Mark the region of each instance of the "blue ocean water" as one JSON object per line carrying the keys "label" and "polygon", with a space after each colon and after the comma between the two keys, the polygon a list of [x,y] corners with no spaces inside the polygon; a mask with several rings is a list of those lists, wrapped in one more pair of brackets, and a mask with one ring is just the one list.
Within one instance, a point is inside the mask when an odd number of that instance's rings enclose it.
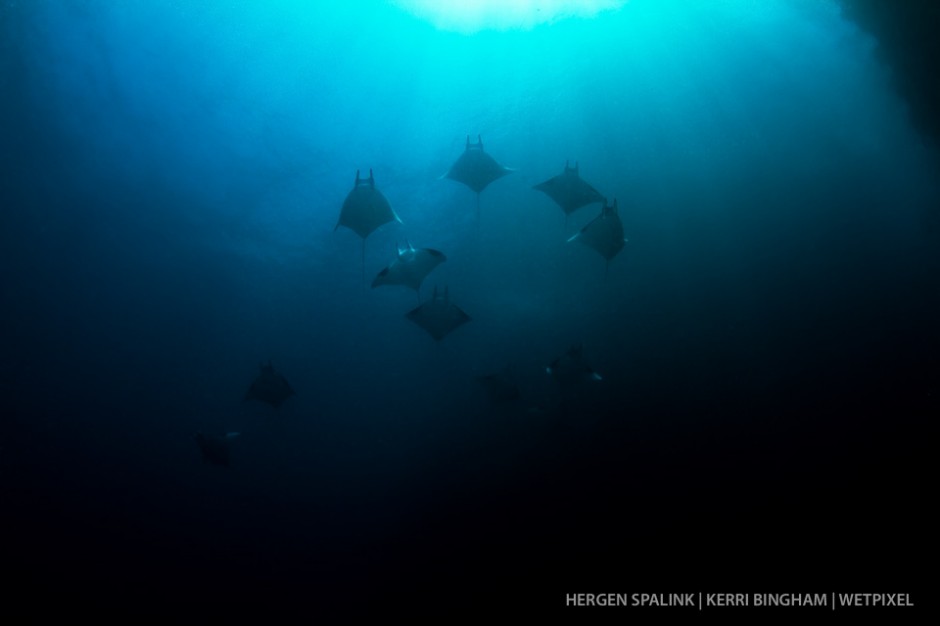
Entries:
{"label": "blue ocean water", "polygon": [[[3,387],[7,405],[2,449],[5,496],[17,530],[23,584],[79,590],[94,602],[113,584],[132,596],[174,598],[244,588],[356,603],[432,585],[441,603],[507,598],[530,607],[556,607],[560,594],[592,584],[641,586],[667,592],[697,588],[717,554],[753,569],[770,584],[899,584],[882,561],[851,551],[810,579],[782,578],[783,564],[813,558],[836,540],[875,536],[873,551],[892,565],[900,521],[879,535],[872,511],[894,506],[899,519],[915,519],[938,383],[937,208],[940,204],[936,146],[918,132],[872,37],[844,19],[836,2],[635,0],[586,16],[467,32],[444,29],[394,3],[7,1],[0,5],[2,156]],[[448,258],[423,283],[423,301],[437,285],[473,319],[437,343],[404,315],[418,303],[408,288],[367,286],[405,242],[442,251]],[[561,172],[567,160],[608,199],[616,198],[628,243],[610,263],[570,238],[600,213],[596,203],[569,216],[533,186]],[[356,173],[369,171],[402,222],[385,224],[365,240],[335,225]],[[489,185],[480,196],[443,175],[463,152],[468,136],[513,172]],[[296,392],[279,409],[243,399],[261,363],[270,360]],[[559,390],[545,368],[575,344],[603,379]],[[194,432],[236,432],[229,468],[204,464]],[[520,389],[519,401],[493,405],[476,379],[508,367]],[[903,544],[909,553],[922,538],[916,525]],[[524,594],[513,577],[539,582]]]}

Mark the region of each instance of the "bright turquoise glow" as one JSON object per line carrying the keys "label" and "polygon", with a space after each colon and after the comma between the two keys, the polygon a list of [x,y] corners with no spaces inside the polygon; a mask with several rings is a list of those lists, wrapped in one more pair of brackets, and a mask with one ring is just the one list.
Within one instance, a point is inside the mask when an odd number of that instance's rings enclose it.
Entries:
{"label": "bright turquoise glow", "polygon": [[[657,228],[681,227],[686,214],[727,210],[726,194],[741,189],[741,181],[761,181],[772,175],[813,179],[850,156],[878,171],[885,156],[912,155],[907,117],[874,53],[872,40],[841,18],[834,0],[630,0],[615,8],[608,2],[575,11],[567,5],[539,3],[539,16],[510,27],[498,20],[473,35],[440,28],[405,7],[422,8],[418,0],[346,0],[336,3],[278,0],[262,3],[137,3],[88,0],[90,18],[79,19],[54,2],[36,4],[53,36],[42,42],[51,91],[38,100],[61,108],[60,122],[95,146],[94,159],[113,153],[116,166],[130,173],[160,172],[204,198],[206,209],[239,226],[211,239],[213,244],[243,253],[294,259],[337,244],[332,227],[356,170],[371,170],[409,231],[376,233],[373,250],[395,250],[396,237],[457,249],[475,231],[464,188],[438,180],[462,151],[466,137],[480,135],[500,162],[518,171],[502,183],[504,211],[490,211],[490,232],[512,232],[527,210],[539,211],[531,186],[563,167],[566,160],[579,161],[585,176],[611,197],[630,198],[634,220],[653,219]],[[546,247],[554,245],[557,230],[535,231]],[[465,22],[479,27],[493,3]],[[914,162],[891,172],[916,172]],[[807,136],[828,142],[807,147]],[[577,229],[586,212],[568,225]],[[703,201],[706,191],[722,200]],[[896,215],[886,228],[902,225]]]}
{"label": "bright turquoise glow", "polygon": [[393,3],[415,15],[432,23],[437,29],[470,34],[484,30],[530,29],[538,25],[572,17],[591,18],[601,12],[620,8],[628,0],[399,0],[393,0]]}

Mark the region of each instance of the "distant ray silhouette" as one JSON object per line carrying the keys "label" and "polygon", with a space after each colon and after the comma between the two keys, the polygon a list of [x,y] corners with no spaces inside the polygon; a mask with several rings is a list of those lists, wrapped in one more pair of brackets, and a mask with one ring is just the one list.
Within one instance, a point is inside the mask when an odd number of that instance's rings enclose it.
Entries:
{"label": "distant ray silhouette", "polygon": [[547,195],[559,205],[565,213],[566,217],[579,208],[594,203],[603,203],[605,200],[602,194],[582,179],[579,174],[579,166],[577,162],[574,168],[569,168],[567,160],[563,173],[533,187],[533,189],[541,191]]}
{"label": "distant ray silhouette", "polygon": [[405,248],[399,248],[396,260],[377,275],[371,284],[373,288],[384,285],[402,285],[412,288],[418,293],[423,281],[430,272],[446,259],[444,254],[436,250],[428,248],[414,249],[409,242]]}
{"label": "distant ray silhouette", "polygon": [[254,381],[245,396],[245,400],[253,399],[267,403],[277,409],[286,399],[296,394],[285,378],[274,370],[270,360],[265,364],[260,364],[260,373]]}
{"label": "distant ray silhouette", "polygon": [[625,241],[623,227],[617,211],[617,200],[615,199],[612,205],[605,204],[600,215],[583,227],[580,232],[568,239],[569,242],[577,240],[596,251],[605,259],[607,263],[623,249]]}
{"label": "distant ray silhouette", "polygon": [[200,449],[204,463],[210,463],[215,465],[230,466],[230,441],[240,434],[236,432],[227,433],[221,436],[205,435],[200,431],[194,435],[196,442]]}
{"label": "distant ray silhouette", "polygon": [[402,222],[392,209],[383,194],[376,188],[373,173],[370,168],[370,174],[368,179],[362,180],[357,169],[354,186],[347,196],[343,204],[339,218],[334,231],[343,226],[352,230],[362,238],[362,251],[363,283],[365,279],[365,239],[380,226],[392,221]]}
{"label": "distant ray silhouette", "polygon": [[512,170],[501,165],[484,151],[481,136],[478,135],[478,143],[472,145],[468,134],[465,151],[444,176],[462,183],[474,191],[477,195],[477,210],[479,214],[479,203],[480,193],[492,182],[512,172]]}
{"label": "distant ray silhouette", "polygon": [[507,404],[515,401],[520,398],[520,391],[512,374],[508,366],[500,371],[492,374],[474,377],[485,390],[491,405]]}
{"label": "distant ray silhouette", "polygon": [[546,367],[546,371],[560,387],[565,388],[574,386],[585,381],[593,380],[598,381],[602,379],[584,359],[582,346],[574,345],[564,354],[554,360]]}
{"label": "distant ray silhouette", "polygon": [[435,286],[431,299],[406,314],[406,317],[418,325],[431,335],[435,340],[439,341],[462,324],[471,321],[471,317],[450,301],[448,289],[441,295]]}

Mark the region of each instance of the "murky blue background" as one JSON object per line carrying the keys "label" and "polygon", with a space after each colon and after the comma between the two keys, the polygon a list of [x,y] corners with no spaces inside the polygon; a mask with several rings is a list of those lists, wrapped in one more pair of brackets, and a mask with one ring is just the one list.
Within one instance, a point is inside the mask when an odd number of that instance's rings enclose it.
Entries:
{"label": "murky blue background", "polygon": [[[828,2],[634,2],[591,19],[567,19],[525,30],[448,33],[386,3],[54,1],[0,5],[2,314],[3,474],[25,583],[143,592],[165,585],[197,594],[242,588],[299,591],[322,601],[434,580],[454,593],[516,594],[515,577],[543,582],[529,597],[545,605],[594,575],[603,583],[694,584],[708,569],[698,559],[682,579],[662,554],[738,555],[768,577],[778,572],[737,537],[751,534],[784,542],[776,558],[809,558],[838,537],[869,536],[871,511],[896,506],[904,518],[916,511],[917,481],[897,492],[896,479],[918,478],[937,395],[937,154],[914,127],[872,40]],[[398,242],[441,249],[449,259],[427,279],[422,295],[444,285],[473,320],[438,344],[403,316],[416,302],[410,290],[363,286],[359,237],[334,225],[357,170],[370,170],[403,223],[385,225],[366,240],[368,280],[393,259]],[[533,185],[561,172],[566,159],[618,206],[629,242],[605,275],[603,258],[567,239],[598,213],[593,205],[569,218]],[[487,152],[516,171],[483,191],[478,222],[473,192],[441,176],[462,152],[467,135],[482,135]],[[564,397],[545,374],[545,365],[576,343],[605,380]],[[298,393],[277,410],[241,400],[261,361],[270,358]],[[474,378],[511,365],[523,395],[517,405],[492,407]],[[228,469],[203,464],[191,435],[239,430]],[[867,561],[845,553],[846,571]]]}

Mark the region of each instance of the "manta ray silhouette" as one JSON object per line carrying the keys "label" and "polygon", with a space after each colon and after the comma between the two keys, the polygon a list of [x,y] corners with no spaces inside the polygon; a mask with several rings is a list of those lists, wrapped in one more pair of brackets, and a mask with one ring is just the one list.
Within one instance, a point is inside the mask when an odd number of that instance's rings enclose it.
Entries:
{"label": "manta ray silhouette", "polygon": [[424,279],[441,263],[446,261],[446,256],[439,251],[428,248],[414,249],[409,242],[405,248],[399,248],[396,260],[390,265],[379,272],[371,284],[372,288],[387,285],[403,285],[411,288],[418,292]]}
{"label": "manta ray silhouette", "polygon": [[260,364],[260,372],[245,395],[246,400],[252,399],[261,401],[277,408],[288,398],[295,393],[285,378],[273,369],[270,359],[267,364]]}
{"label": "manta ray silhouette", "polygon": [[370,168],[368,179],[361,179],[359,170],[357,170],[354,185],[344,201],[334,232],[341,226],[351,229],[362,238],[362,259],[363,283],[365,280],[365,239],[380,226],[393,221],[401,222],[382,193],[376,188],[373,172]]}
{"label": "manta ray silhouette", "polygon": [[471,321],[471,317],[450,301],[448,289],[445,288],[444,293],[440,294],[435,286],[431,299],[406,314],[406,317],[428,332],[435,340],[439,341],[464,323]]}
{"label": "manta ray silhouette", "polygon": [[565,353],[554,360],[547,366],[546,371],[559,386],[563,388],[575,386],[582,382],[592,380],[599,381],[603,378],[588,364],[583,355],[582,345],[573,345]]}
{"label": "manta ray silhouette", "polygon": [[519,399],[521,394],[515,379],[508,366],[500,371],[486,375],[476,377],[477,382],[483,387],[491,404],[496,405],[507,404],[515,401]]}
{"label": "manta ray silhouette", "polygon": [[479,135],[477,144],[471,144],[469,134],[466,140],[465,152],[460,156],[447,173],[443,177],[451,179],[462,183],[468,187],[476,193],[476,203],[478,215],[480,206],[480,193],[492,182],[512,172],[512,170],[500,164],[488,154],[484,152],[482,139]]}
{"label": "manta ray silhouette", "polygon": [[578,209],[589,204],[598,203],[603,203],[605,200],[602,194],[580,177],[578,162],[572,169],[566,160],[565,168],[562,173],[532,187],[546,194],[560,206],[564,212],[566,217]]}
{"label": "manta ray silhouette", "polygon": [[609,262],[623,249],[625,241],[623,226],[617,211],[617,200],[614,199],[613,204],[604,206],[600,215],[583,227],[580,232],[568,239],[569,242],[577,240],[594,250],[606,260],[605,272],[609,266]]}
{"label": "manta ray silhouette", "polygon": [[205,435],[200,431],[195,433],[194,437],[202,455],[203,462],[226,467],[230,465],[230,442],[235,438],[239,436],[239,432],[230,432],[220,436],[210,435]]}

